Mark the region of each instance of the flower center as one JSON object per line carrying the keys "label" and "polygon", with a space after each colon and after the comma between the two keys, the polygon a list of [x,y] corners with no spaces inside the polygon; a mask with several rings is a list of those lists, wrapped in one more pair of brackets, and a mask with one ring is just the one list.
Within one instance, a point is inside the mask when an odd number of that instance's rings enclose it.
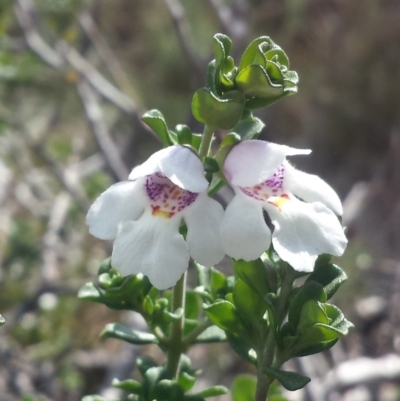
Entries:
{"label": "flower center", "polygon": [[252,187],[240,187],[243,193],[248,196],[260,201],[267,201],[271,197],[279,197],[286,194],[283,188],[284,174],[285,167],[282,164],[275,172],[272,177],[263,182]]}
{"label": "flower center", "polygon": [[166,218],[170,218],[190,205],[196,200],[198,194],[183,189],[175,185],[167,178],[160,173],[155,173],[155,174],[148,176],[145,183],[145,189],[151,205],[153,215]]}

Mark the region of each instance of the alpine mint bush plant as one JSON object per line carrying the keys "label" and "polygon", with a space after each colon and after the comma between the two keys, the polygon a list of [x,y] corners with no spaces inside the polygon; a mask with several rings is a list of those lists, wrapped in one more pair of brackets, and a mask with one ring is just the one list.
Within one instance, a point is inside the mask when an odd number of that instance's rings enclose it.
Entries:
{"label": "alpine mint bush plant", "polygon": [[[335,191],[319,177],[297,170],[286,158],[308,154],[312,151],[257,140],[264,124],[252,115],[253,109],[267,106],[297,91],[298,75],[289,69],[289,58],[269,37],[256,38],[246,49],[238,66],[230,55],[231,41],[227,36],[218,33],[214,38],[214,59],[208,65],[207,86],[198,90],[192,100],[193,117],[205,125],[203,134],[193,133],[189,127],[181,124],[170,130],[159,110],[151,110],[142,119],[157,134],[164,146],[141,165],[134,168],[127,180],[113,185],[98,198],[88,211],[87,218],[90,233],[101,239],[115,240],[111,257],[100,266],[98,283],[87,283],[79,292],[79,298],[101,303],[113,309],[134,311],[142,315],[149,327],[148,333],[131,330],[118,323],[108,324],[100,336],[104,338],[114,338],[134,344],[157,344],[166,355],[166,363],[161,366],[149,358],[139,357],[136,363],[143,380],[115,380],[113,384],[126,392],[125,400],[148,401],[200,401],[229,392],[226,388],[218,385],[198,392],[191,391],[199,374],[185,354],[193,344],[228,341],[233,350],[255,366],[257,377],[240,376],[233,382],[231,390],[233,401],[285,400],[274,381],[291,391],[303,388],[311,379],[282,369],[282,365],[292,358],[321,352],[333,346],[352,326],[339,309],[328,302],[347,277],[341,268],[331,262],[332,256],[341,256],[348,244],[341,223],[342,205]],[[212,196],[228,183],[236,193],[225,210]],[[232,258],[233,274],[228,277],[213,267],[226,255]],[[197,284],[194,289],[186,289],[186,270],[191,263],[196,268]],[[216,153],[212,152],[213,135],[218,128],[227,131]],[[103,400],[98,396],[86,396],[85,401]],[[306,275],[301,286],[295,280]]]}

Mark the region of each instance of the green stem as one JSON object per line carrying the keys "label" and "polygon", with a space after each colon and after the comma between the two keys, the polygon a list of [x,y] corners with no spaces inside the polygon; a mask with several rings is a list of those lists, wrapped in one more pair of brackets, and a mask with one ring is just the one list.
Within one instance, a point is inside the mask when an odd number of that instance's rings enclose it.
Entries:
{"label": "green stem", "polygon": [[185,302],[186,278],[186,272],[185,272],[174,287],[172,305],[172,312],[175,312],[179,309],[183,310],[180,318],[173,321],[172,323],[171,334],[168,340],[167,369],[172,376],[173,377],[177,377],[179,368],[179,361],[184,348],[182,339],[183,339],[184,318]]}
{"label": "green stem", "polygon": [[[275,338],[274,327],[271,327],[266,340],[265,347],[259,354],[261,357],[258,366],[258,371],[256,392],[255,401],[266,401],[268,394],[269,388],[274,379],[269,375],[264,373],[265,369],[273,366],[277,368],[281,366],[275,366],[274,362],[277,350],[277,346]],[[277,320],[276,325],[280,327],[287,313],[287,303],[288,297],[292,289],[296,274],[293,269],[288,267],[286,270],[285,275],[282,279],[282,283],[277,301],[276,314]]]}
{"label": "green stem", "polygon": [[205,124],[199,151],[199,156],[202,161],[208,155],[211,143],[213,136],[214,130],[213,128],[206,125]]}

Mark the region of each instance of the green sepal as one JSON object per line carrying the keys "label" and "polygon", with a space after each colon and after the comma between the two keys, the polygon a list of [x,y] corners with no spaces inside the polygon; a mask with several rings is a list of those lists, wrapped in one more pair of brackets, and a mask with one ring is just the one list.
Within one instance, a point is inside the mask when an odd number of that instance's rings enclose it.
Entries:
{"label": "green sepal", "polygon": [[327,299],[331,298],[337,290],[348,278],[345,272],[338,266],[331,263],[320,263],[319,264],[317,260],[314,270],[307,279],[307,283],[312,281],[317,282],[322,285],[327,295]]}
{"label": "green sepal", "polygon": [[255,376],[251,375],[246,375],[238,375],[233,381],[231,387],[231,391],[232,401],[252,401],[255,399],[257,380]]}
{"label": "green sepal", "polygon": [[229,391],[225,386],[217,385],[212,387],[211,387],[201,391],[193,394],[192,396],[195,397],[199,397],[203,398],[214,397],[227,394]]}
{"label": "green sepal", "polygon": [[296,294],[293,298],[290,303],[288,314],[288,321],[295,327],[297,327],[304,304],[310,300],[313,300],[322,302],[326,302],[327,298],[326,294],[322,285],[314,281],[310,281],[305,283],[299,290],[296,290]]}
{"label": "green sepal", "polygon": [[210,319],[215,325],[231,335],[248,340],[248,333],[245,325],[233,304],[230,301],[220,300],[210,305],[203,305],[203,308]]}
{"label": "green sepal", "polygon": [[192,145],[192,131],[187,125],[179,124],[175,126],[175,130],[177,137],[178,143],[181,145]]}
{"label": "green sepal", "polygon": [[143,395],[143,385],[139,382],[135,380],[131,379],[129,379],[121,381],[117,379],[113,379],[112,384],[113,387],[118,388],[130,393],[139,395]]}
{"label": "green sepal", "polygon": [[271,292],[271,289],[268,280],[267,272],[264,264],[260,258],[252,261],[237,260],[231,259],[234,267],[235,274],[262,297],[264,297],[267,293]]}
{"label": "green sepal", "polygon": [[212,173],[217,173],[219,170],[219,166],[217,162],[214,158],[210,157],[205,157],[204,160],[203,164],[205,172]]}
{"label": "green sepal", "polygon": [[242,92],[235,90],[230,91],[218,98],[209,88],[201,88],[194,94],[192,102],[192,112],[197,121],[215,129],[218,128],[229,129],[235,126],[240,119],[242,114],[245,102],[245,97]]}
{"label": "green sepal", "polygon": [[284,388],[290,391],[295,391],[301,389],[311,381],[309,377],[301,375],[295,372],[284,371],[279,369],[273,368],[265,368],[263,373],[269,374],[281,383]]}
{"label": "green sepal", "polygon": [[258,137],[265,125],[261,120],[252,116],[250,112],[246,118],[242,118],[232,129],[232,133],[238,134],[241,140],[249,140],[258,138]]}
{"label": "green sepal", "polygon": [[170,136],[170,132],[168,128],[167,124],[163,115],[159,110],[154,109],[147,112],[142,116],[142,120],[155,132],[162,142],[164,146],[170,146],[172,143]]}
{"label": "green sepal", "polygon": [[112,324],[107,324],[101,333],[99,337],[104,339],[108,338],[112,338],[117,339],[133,344],[143,345],[146,344],[158,344],[158,340],[153,334],[130,329],[118,323],[110,323]]}

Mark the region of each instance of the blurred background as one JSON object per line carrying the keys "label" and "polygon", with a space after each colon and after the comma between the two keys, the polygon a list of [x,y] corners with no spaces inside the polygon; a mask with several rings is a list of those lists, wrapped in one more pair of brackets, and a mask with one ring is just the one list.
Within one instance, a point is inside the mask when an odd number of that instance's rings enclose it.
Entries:
{"label": "blurred background", "polygon": [[[116,395],[110,387],[112,377],[131,378],[133,357],[140,350],[113,340],[102,341],[98,337],[105,324],[116,321],[137,326],[137,317],[78,300],[75,293],[86,281],[95,280],[99,263],[110,254],[110,246],[88,235],[84,219],[89,205],[108,185],[127,177],[128,171],[162,146],[139,119],[146,110],[160,108],[171,128],[180,123],[188,124],[197,133],[203,129],[191,116],[190,105],[193,92],[205,84],[205,67],[212,57],[212,36],[219,31],[231,37],[237,61],[247,44],[257,36],[268,35],[285,50],[300,78],[299,92],[256,114],[266,123],[262,138],[279,143],[314,149],[310,157],[293,160],[299,168],[320,175],[338,191],[344,203],[344,220],[351,243],[340,263],[350,278],[333,300],[357,327],[326,354],[298,359],[289,367],[313,378],[307,389],[288,395],[293,401],[400,401],[400,177],[400,2],[396,0],[73,0],[1,0],[0,11],[0,312],[8,321],[0,330],[0,401],[76,401],[86,394]],[[226,346],[217,345],[204,348],[197,346],[190,352],[195,366],[204,369],[203,383],[228,385],[236,374],[253,370]],[[151,346],[141,351],[158,359],[163,355]]]}

